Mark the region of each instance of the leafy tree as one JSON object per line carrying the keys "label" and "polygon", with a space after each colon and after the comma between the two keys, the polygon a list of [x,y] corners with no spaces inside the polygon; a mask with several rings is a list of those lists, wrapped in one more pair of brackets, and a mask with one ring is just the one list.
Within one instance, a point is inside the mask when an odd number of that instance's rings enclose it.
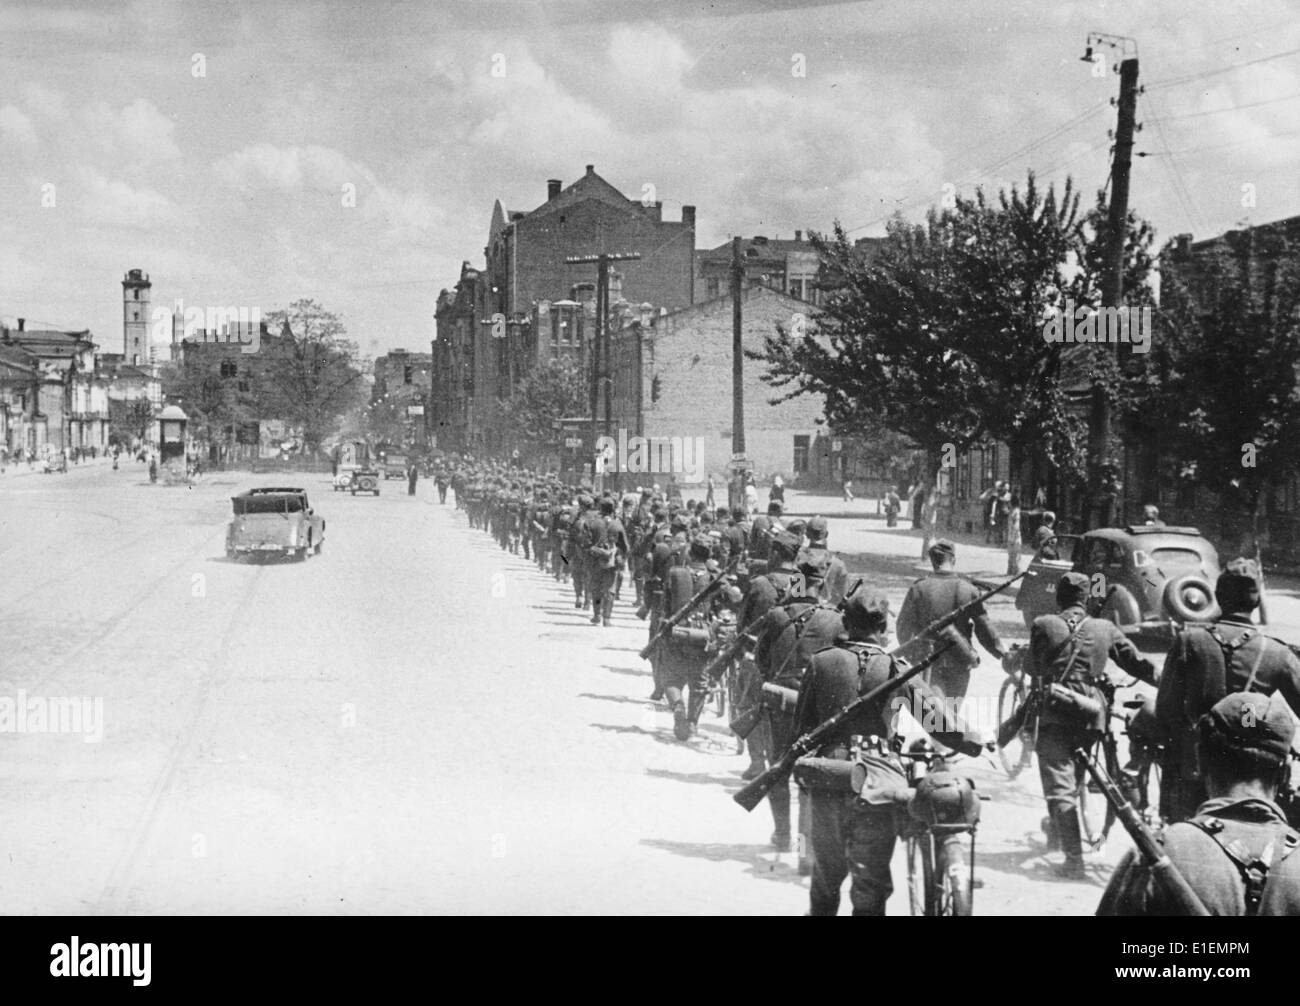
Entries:
{"label": "leafy tree", "polygon": [[146,397],[141,396],[134,399],[109,399],[109,422],[111,435],[117,442],[129,445],[133,438],[146,439],[154,416],[153,406]]}
{"label": "leafy tree", "polygon": [[522,379],[508,398],[499,400],[503,421],[503,430],[508,442],[517,444],[522,453],[535,456],[552,448],[556,439],[555,424],[560,418],[583,414],[587,411],[588,383],[579,362],[565,358],[554,358],[537,366]]}
{"label": "leafy tree", "polygon": [[310,299],[298,299],[286,309],[267,313],[269,334],[256,357],[261,376],[262,414],[281,418],[300,429],[309,454],[317,453],[323,440],[335,429],[339,420],[357,404],[365,389],[357,345],[349,340],[341,318]]}
{"label": "leafy tree", "polygon": [[257,403],[260,390],[260,372],[248,355],[230,351],[224,345],[201,343],[186,347],[181,361],[167,364],[162,371],[163,386],[167,396],[179,402],[189,418],[188,432],[192,437],[212,443],[225,442],[229,428],[258,419]]}
{"label": "leafy tree", "polygon": [[1192,262],[1176,263],[1169,251],[1162,274],[1161,304],[1146,389],[1150,397],[1143,407],[1161,442],[1184,475],[1218,495],[1226,526],[1232,512],[1249,516],[1255,550],[1259,552],[1259,518],[1269,492],[1300,470],[1300,280],[1299,247],[1280,230],[1251,230],[1228,236]]}
{"label": "leafy tree", "polygon": [[1044,320],[1079,289],[1081,234],[1077,198],[1068,180],[1059,199],[1053,187],[1041,193],[1031,173],[1022,192],[1017,186],[990,201],[981,189],[946,210],[931,209],[924,224],[912,225],[895,217],[874,256],[851,243],[838,223],[830,238],[814,234],[812,240],[823,261],[818,283],[828,293],[815,327],[798,340],[780,328],[755,356],[769,364],[764,381],[785,392],[779,400],[810,393],[824,395],[826,420],[836,431],[884,427],[908,438],[925,452],[930,501],[923,555],[934,533],[933,487],[943,461],[991,437],[1009,442],[1014,460],[1037,448],[1063,469],[1076,465],[1083,439],[1082,420],[1070,410],[1061,382],[1061,347],[1043,338]]}

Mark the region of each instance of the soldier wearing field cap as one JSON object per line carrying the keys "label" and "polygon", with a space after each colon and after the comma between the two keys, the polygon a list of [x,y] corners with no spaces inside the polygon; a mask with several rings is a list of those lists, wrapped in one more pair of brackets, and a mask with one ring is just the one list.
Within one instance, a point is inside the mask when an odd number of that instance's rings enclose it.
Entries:
{"label": "soldier wearing field cap", "polygon": [[[930,546],[929,555],[933,570],[931,574],[914,582],[905,597],[897,618],[896,633],[900,643],[910,642],[928,625],[979,596],[978,589],[955,571],[956,545],[945,539],[938,539]],[[958,703],[965,697],[972,668],[978,664],[979,658],[971,643],[972,631],[986,650],[999,659],[1007,653],[981,604],[970,617],[960,620],[948,630],[942,639],[955,644],[926,674],[927,683],[935,690]]]}
{"label": "soldier wearing field cap", "polygon": [[1162,767],[1161,817],[1168,821],[1184,820],[1205,798],[1205,790],[1195,757],[1195,730],[1200,717],[1223,696],[1240,691],[1279,692],[1293,711],[1300,712],[1300,660],[1286,645],[1261,633],[1251,615],[1259,603],[1259,571],[1254,561],[1238,557],[1226,564],[1215,585],[1215,596],[1222,613],[1217,622],[1185,626],[1176,635],[1165,661],[1156,701],[1156,715],[1166,736]]}
{"label": "soldier wearing field cap", "polygon": [[[1300,916],[1300,834],[1290,827],[1276,800],[1286,769],[1295,729],[1290,709],[1278,696],[1240,690],[1220,699],[1197,723],[1196,751],[1207,796],[1188,820],[1168,826],[1161,837],[1164,851],[1212,916]],[[1181,914],[1132,850],[1118,864],[1096,913],[1109,916],[1165,916]]]}
{"label": "soldier wearing field cap", "polygon": [[827,547],[828,533],[828,520],[821,516],[814,516],[807,524],[805,531],[808,543],[802,550],[796,561],[801,568],[809,567],[820,571],[825,599],[832,604],[838,604],[844,597],[847,591],[848,574],[844,563]]}
{"label": "soldier wearing field cap", "polygon": [[1068,572],[1060,578],[1055,595],[1059,612],[1042,615],[1033,622],[1024,673],[1041,680],[1044,689],[1063,689],[1067,694],[1048,695],[1039,714],[1036,748],[1044,797],[1048,805],[1048,843],[1059,845],[1066,858],[1057,871],[1063,877],[1076,880],[1085,874],[1077,806],[1078,778],[1072,754],[1077,747],[1087,746],[1106,725],[1114,687],[1107,674],[1107,664],[1111,661],[1136,678],[1153,684],[1156,668],[1141,656],[1126,635],[1111,621],[1087,616],[1085,608],[1091,580],[1084,573]]}
{"label": "soldier wearing field cap", "polygon": [[[873,765],[862,793],[855,796],[847,773],[825,773],[824,783],[811,791],[811,840],[813,860],[809,915],[832,916],[838,912],[844,878],[851,875],[850,898],[854,916],[883,916],[892,889],[891,862],[899,828],[894,791],[907,791],[907,781],[897,757],[885,754]],[[799,736],[817,727],[858,697],[898,674],[885,646],[890,604],[878,590],[860,588],[845,602],[842,615],[845,632],[834,645],[815,654],[803,676],[795,712],[794,733]],[[972,756],[981,753],[981,741],[920,681],[915,678],[863,709],[856,719],[814,753],[816,757],[848,763],[851,758],[849,739],[854,734],[892,737],[896,702],[910,709],[925,709],[919,722],[938,728],[933,735],[940,743]]]}

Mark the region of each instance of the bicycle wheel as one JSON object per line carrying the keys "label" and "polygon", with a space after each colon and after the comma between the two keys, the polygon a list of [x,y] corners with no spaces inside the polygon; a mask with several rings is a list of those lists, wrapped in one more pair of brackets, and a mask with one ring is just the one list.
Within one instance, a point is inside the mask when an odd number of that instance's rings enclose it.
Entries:
{"label": "bicycle wheel", "polygon": [[[998,748],[999,760],[1010,778],[1014,778],[1032,762],[1035,728],[1028,726],[1005,746]],[[1022,675],[1007,676],[1001,687],[998,700],[999,723],[1004,723],[1019,710],[1027,698],[1028,690]]]}
{"label": "bicycle wheel", "polygon": [[1144,752],[1139,766],[1136,779],[1136,800],[1134,805],[1150,827],[1160,823],[1160,797],[1162,773],[1158,751]]}
{"label": "bicycle wheel", "polygon": [[[1085,843],[1095,849],[1103,844],[1115,820],[1115,811],[1088,774],[1081,769],[1076,768],[1078,783],[1076,794],[1081,837]],[[1090,757],[1099,759],[1112,780],[1120,777],[1113,737],[1107,734],[1099,737],[1089,746]]]}
{"label": "bicycle wheel", "polygon": [[938,916],[968,917],[972,915],[971,881],[967,848],[960,834],[951,834],[937,840],[935,875]]}
{"label": "bicycle wheel", "polygon": [[909,908],[911,916],[924,916],[929,914],[927,901],[930,893],[932,869],[929,853],[930,839],[928,833],[908,835],[905,841],[908,873],[908,886]]}

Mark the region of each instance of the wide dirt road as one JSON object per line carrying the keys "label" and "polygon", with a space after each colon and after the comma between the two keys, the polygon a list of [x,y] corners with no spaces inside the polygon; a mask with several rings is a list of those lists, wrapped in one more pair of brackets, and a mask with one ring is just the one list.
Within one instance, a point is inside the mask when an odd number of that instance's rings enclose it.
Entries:
{"label": "wide dirt road", "polygon": [[[103,720],[66,735],[0,725],[0,909],[7,913],[801,913],[808,882],[766,845],[772,822],[765,806],[747,816],[729,798],[744,764],[722,722],[706,717],[701,737],[686,746],[673,741],[669,715],[646,702],[650,676],[635,652],[646,637],[625,596],[610,630],[589,627],[568,593],[519,557],[507,556],[422,483],[414,499],[394,480],[377,499],[331,493],[325,478],[216,474],[191,489],[150,486],[139,465],[116,472],[97,465],[60,476],[0,476],[0,701],[99,700]],[[1081,914],[1093,910],[1104,873],[1089,883],[1054,883],[1032,838],[1042,806],[1032,772],[1013,783],[988,766],[968,768],[992,796],[980,835],[980,914]],[[227,562],[222,548],[230,495],[252,484],[304,484],[327,523],[324,553],[303,563],[249,565]],[[891,912],[907,912],[899,856]],[[1117,837],[1098,863],[1113,862],[1126,840]]]}

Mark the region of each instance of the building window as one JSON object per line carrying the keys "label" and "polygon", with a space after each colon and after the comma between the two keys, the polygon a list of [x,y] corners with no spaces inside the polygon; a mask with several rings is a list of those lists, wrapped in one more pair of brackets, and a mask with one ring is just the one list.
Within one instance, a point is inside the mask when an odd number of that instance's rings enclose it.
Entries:
{"label": "building window", "polygon": [[134,289],[133,292],[134,299],[138,301],[139,299],[139,289]]}
{"label": "building window", "polygon": [[139,311],[135,309],[132,313],[132,317],[134,321],[139,321]]}
{"label": "building window", "polygon": [[707,280],[707,298],[715,298],[719,296],[720,288],[720,281],[716,278],[711,278]]}
{"label": "building window", "polygon": [[796,475],[807,473],[809,469],[810,439],[809,435],[795,435],[793,439],[793,471]]}

